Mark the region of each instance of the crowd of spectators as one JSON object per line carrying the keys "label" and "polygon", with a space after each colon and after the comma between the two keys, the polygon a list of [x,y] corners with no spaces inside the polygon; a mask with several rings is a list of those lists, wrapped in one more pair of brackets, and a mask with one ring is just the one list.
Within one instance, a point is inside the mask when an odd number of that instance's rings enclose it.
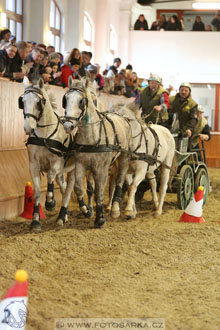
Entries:
{"label": "crowd of spectators", "polygon": [[35,83],[41,76],[45,83],[58,86],[64,87],[68,86],[69,75],[74,79],[79,79],[84,76],[88,76],[99,91],[104,91],[110,94],[120,95],[124,95],[128,97],[136,97],[139,93],[142,87],[136,74],[133,70],[132,65],[128,64],[125,69],[118,69],[121,65],[121,58],[114,58],[112,65],[108,66],[101,74],[99,64],[93,64],[92,58],[93,54],[87,51],[80,52],[78,48],[73,48],[65,57],[60,53],[55,51],[53,46],[47,46],[43,44],[37,44],[32,41],[16,41],[15,37],[11,35],[10,29],[1,31],[0,52],[0,77],[7,78],[19,82],[23,81],[24,76],[27,76],[30,81]]}
{"label": "crowd of spectators", "polygon": [[[175,31],[182,31],[184,30],[184,26],[183,21],[178,18],[176,14],[172,15],[168,20],[166,16],[167,15],[162,14],[159,20],[152,23],[150,28],[148,28],[148,23],[144,15],[140,14],[134,25],[134,30],[154,30]],[[210,24],[205,25],[201,18],[201,16],[197,15],[194,22],[192,26],[192,31],[220,31],[220,11],[217,11],[216,14],[215,18],[210,22]]]}

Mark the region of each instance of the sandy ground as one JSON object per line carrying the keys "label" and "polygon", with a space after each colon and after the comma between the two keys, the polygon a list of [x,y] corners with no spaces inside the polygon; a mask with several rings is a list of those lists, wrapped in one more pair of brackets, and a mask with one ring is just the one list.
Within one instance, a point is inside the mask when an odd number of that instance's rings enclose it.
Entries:
{"label": "sandy ground", "polygon": [[71,203],[72,215],[63,229],[57,229],[55,224],[56,214],[47,215],[47,220],[42,221],[43,231],[39,234],[29,233],[30,222],[19,218],[0,222],[0,254],[1,258],[0,277],[0,295],[3,296],[12,283],[14,274],[17,269],[26,269],[29,275],[28,316],[26,330],[47,330],[54,329],[54,319],[68,317],[96,317],[117,318],[158,317],[166,319],[166,329],[194,330],[199,329],[216,330],[220,328],[220,243],[220,202],[220,169],[210,169],[212,191],[202,211],[206,224],[187,224],[178,222],[183,211],[176,209],[176,194],[167,194],[163,215],[158,218],[152,217],[150,194],[146,193],[143,201],[138,207],[138,219],[128,220],[122,217],[116,221],[107,216],[107,222],[103,229],[93,229],[93,219],[89,220],[81,217],[76,204]]}

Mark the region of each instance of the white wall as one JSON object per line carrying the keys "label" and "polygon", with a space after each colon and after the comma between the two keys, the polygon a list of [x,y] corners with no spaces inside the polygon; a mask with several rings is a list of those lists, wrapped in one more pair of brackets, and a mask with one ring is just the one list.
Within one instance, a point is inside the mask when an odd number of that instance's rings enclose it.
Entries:
{"label": "white wall", "polygon": [[159,74],[163,79],[167,87],[170,83],[177,88],[181,82],[185,81],[196,82],[220,83],[220,76],[219,55],[220,53],[219,32],[204,32],[148,31],[129,31],[129,61],[133,66],[139,77],[146,78],[148,77],[150,73]]}

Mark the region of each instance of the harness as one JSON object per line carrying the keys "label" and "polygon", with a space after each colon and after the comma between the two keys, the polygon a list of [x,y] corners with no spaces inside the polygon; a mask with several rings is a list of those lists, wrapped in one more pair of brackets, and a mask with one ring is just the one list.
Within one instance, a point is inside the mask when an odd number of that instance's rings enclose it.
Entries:
{"label": "harness", "polygon": [[[123,151],[128,153],[129,151],[122,148],[119,141],[114,122],[108,116],[109,113],[105,112],[100,112],[96,107],[96,112],[100,120],[96,122],[99,123],[99,137],[96,143],[92,145],[90,144],[78,144],[77,142],[73,142],[72,147],[71,145],[71,150],[83,153],[89,153],[112,152],[119,152]],[[88,102],[88,98],[86,97],[83,89],[78,87],[71,87],[68,92],[64,95],[63,100],[63,107],[66,108],[66,95],[71,92],[76,91],[80,93],[82,97],[82,99],[79,106],[81,110],[79,117],[65,116],[67,122],[77,121],[78,125],[87,115]],[[110,145],[105,122],[109,122],[113,131],[114,135],[114,143]],[[101,144],[100,145],[103,131],[104,133],[105,144]],[[97,101],[95,100],[92,102],[96,102],[95,106],[97,106]]]}
{"label": "harness", "polygon": [[[42,91],[39,88],[31,86],[25,90],[24,95],[19,97],[19,108],[24,110],[23,111],[24,117],[25,119],[31,117],[35,119],[37,123],[37,127],[42,128],[50,126],[53,126],[54,124],[43,125],[39,125],[38,122],[42,116],[45,104],[46,104],[46,100],[43,95]],[[33,145],[43,146],[45,147],[51,152],[55,154],[60,157],[66,156],[69,150],[69,148],[65,147],[65,143],[67,142],[68,138],[67,136],[63,143],[59,142],[50,138],[58,131],[59,126],[61,123],[61,121],[58,115],[54,112],[57,118],[57,123],[55,128],[53,132],[46,138],[39,137],[34,131],[33,135],[35,136],[30,136],[26,142],[26,146],[30,144]],[[32,114],[29,113],[25,114],[24,109],[23,96],[27,94],[32,93],[39,97],[40,99],[37,105],[38,105],[38,109],[40,112],[38,117]],[[72,137],[69,133],[70,144],[68,145],[72,144]]]}

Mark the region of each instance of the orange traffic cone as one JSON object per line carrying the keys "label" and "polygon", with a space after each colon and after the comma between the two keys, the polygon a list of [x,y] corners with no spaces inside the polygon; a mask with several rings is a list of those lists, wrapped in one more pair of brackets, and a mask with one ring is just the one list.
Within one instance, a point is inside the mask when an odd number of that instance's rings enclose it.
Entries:
{"label": "orange traffic cone", "polygon": [[[25,194],[24,209],[23,213],[19,216],[27,219],[32,219],[34,205],[33,198],[33,189],[31,185],[31,182],[27,182],[25,190]],[[40,203],[40,219],[45,219],[45,215],[42,209],[41,204]]]}
{"label": "orange traffic cone", "polygon": [[202,216],[202,208],[203,202],[204,190],[203,186],[199,186],[198,189],[198,190],[195,194],[193,199],[192,199],[182,215],[179,220],[179,222],[194,223],[203,223],[206,221],[205,220]]}
{"label": "orange traffic cone", "polygon": [[25,330],[26,321],[27,313],[27,304],[28,296],[27,298],[28,285],[27,278],[28,280],[28,275],[26,271],[22,270],[18,270],[15,275],[15,279],[16,281],[12,287],[8,291],[0,303],[0,328],[3,330],[9,330],[13,328],[18,328],[21,330]]}

